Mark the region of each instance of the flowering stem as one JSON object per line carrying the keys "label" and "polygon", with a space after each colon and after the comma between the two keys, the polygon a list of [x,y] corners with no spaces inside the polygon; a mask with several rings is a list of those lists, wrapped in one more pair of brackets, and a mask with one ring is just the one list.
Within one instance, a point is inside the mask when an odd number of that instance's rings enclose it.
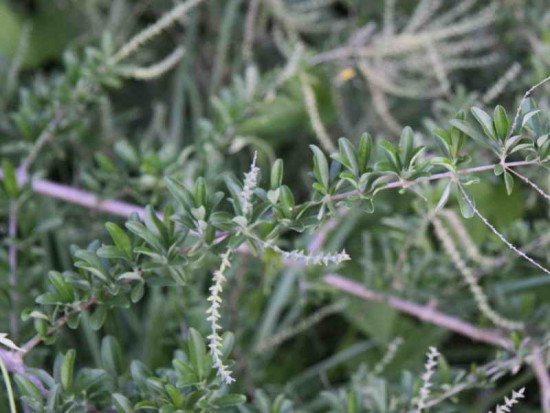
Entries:
{"label": "flowering stem", "polygon": [[434,373],[439,361],[440,354],[435,347],[430,347],[427,356],[427,361],[425,365],[425,371],[422,377],[422,386],[420,389],[417,405],[418,405],[417,413],[421,413],[422,410],[426,407],[425,405],[429,397],[430,393],[430,389],[432,385],[431,378]]}
{"label": "flowering stem", "polygon": [[199,5],[204,0],[190,0],[177,5],[170,11],[163,16],[154,24],[148,27],[134,36],[115,53],[112,58],[112,63],[117,63],[127,58],[139,49],[141,45],[152,39],[187,13],[191,9]]}
{"label": "flowering stem", "polygon": [[211,303],[206,313],[208,314],[207,321],[210,322],[211,333],[208,337],[210,350],[213,360],[213,367],[217,369],[219,375],[224,383],[229,384],[235,380],[231,375],[232,372],[223,364],[222,359],[223,355],[221,350],[222,344],[222,339],[218,332],[222,327],[217,323],[221,317],[219,310],[222,303],[221,293],[223,292],[223,285],[226,280],[224,274],[231,265],[229,258],[232,252],[229,248],[222,256],[222,263],[219,269],[214,272],[213,283],[210,289],[210,295],[207,300]]}
{"label": "flowering stem", "polygon": [[501,315],[490,306],[487,296],[479,284],[473,272],[461,256],[456,245],[440,220],[435,216],[432,220],[437,238],[440,240],[445,250],[456,268],[463,277],[467,283],[473,296],[479,310],[496,325],[502,328],[513,330],[520,330],[524,328],[524,324],[521,322],[510,320]]}

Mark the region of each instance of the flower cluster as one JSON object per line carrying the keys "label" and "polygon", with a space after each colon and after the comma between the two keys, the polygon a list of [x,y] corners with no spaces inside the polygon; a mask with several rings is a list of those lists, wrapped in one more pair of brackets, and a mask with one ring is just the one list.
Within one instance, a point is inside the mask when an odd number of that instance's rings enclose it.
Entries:
{"label": "flower cluster", "polygon": [[[495,413],[510,413],[511,411],[512,406],[518,403],[519,403],[519,399],[525,398],[524,394],[525,388],[521,388],[520,390],[512,392],[512,396],[511,398],[505,397],[505,404],[503,405],[497,405],[496,408]],[[491,413],[493,412],[488,412]]]}
{"label": "flower cluster", "polygon": [[341,252],[333,254],[325,254],[321,253],[313,254],[309,254],[301,250],[286,251],[277,246],[271,241],[266,241],[262,243],[264,248],[269,248],[281,255],[284,259],[297,262],[302,262],[306,265],[321,265],[338,264],[351,259],[344,249]]}
{"label": "flower cluster", "polygon": [[230,248],[222,256],[222,262],[220,268],[214,272],[213,280],[213,284],[210,288],[210,295],[207,300],[211,303],[207,311],[208,316],[207,319],[210,323],[211,333],[208,337],[210,350],[213,360],[213,367],[217,369],[219,375],[227,385],[236,380],[230,375],[232,373],[222,361],[222,339],[218,332],[222,328],[218,323],[221,316],[219,311],[222,301],[221,294],[223,290],[223,285],[226,280],[224,274],[231,265],[229,258],[231,253]]}
{"label": "flower cluster", "polygon": [[387,350],[383,357],[374,367],[372,371],[374,375],[378,375],[382,373],[387,366],[394,358],[399,348],[403,342],[403,339],[400,337],[396,337],[388,346]]}
{"label": "flower cluster", "polygon": [[426,403],[429,397],[430,393],[430,389],[432,385],[431,378],[434,373],[439,361],[440,354],[438,350],[434,347],[430,347],[427,356],[427,361],[425,364],[425,371],[422,377],[422,386],[419,393],[417,413],[421,413],[422,409],[426,407]]}
{"label": "flower cluster", "polygon": [[243,187],[242,191],[239,196],[241,206],[243,215],[247,215],[252,209],[252,205],[251,201],[253,192],[257,185],[258,177],[260,170],[260,168],[256,166],[257,152],[255,152],[251,166],[249,172],[245,173],[245,178]]}

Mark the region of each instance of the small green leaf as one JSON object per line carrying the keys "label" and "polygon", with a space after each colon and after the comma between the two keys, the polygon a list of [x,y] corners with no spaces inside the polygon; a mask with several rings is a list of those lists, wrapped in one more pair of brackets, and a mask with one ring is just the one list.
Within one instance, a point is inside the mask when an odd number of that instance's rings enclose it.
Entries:
{"label": "small green leaf", "polygon": [[132,260],[132,246],[130,238],[119,226],[111,222],[109,222],[105,225],[113,241],[118,248],[124,252],[128,259]]}
{"label": "small green leaf", "polygon": [[34,318],[33,321],[34,328],[35,328],[37,332],[41,337],[45,337],[47,336],[48,328],[48,324],[46,320],[39,318]]}
{"label": "small green leaf", "polygon": [[[474,215],[474,211],[470,205],[470,204],[465,198],[463,194],[459,191],[458,190],[457,198],[462,216],[467,219],[472,218]],[[473,202],[474,202],[472,197],[469,195],[466,196],[468,196],[472,203]],[[468,192],[463,187],[463,191],[465,191],[468,195]]]}
{"label": "small green leaf", "polygon": [[[386,170],[392,171],[398,175],[401,173],[402,167],[399,157],[397,149],[391,142],[386,141],[382,141],[378,144],[384,149],[384,153],[387,159],[387,164],[389,167],[389,169],[383,168]],[[381,161],[377,164],[381,165],[385,161]]]}
{"label": "small green leaf", "polygon": [[111,259],[109,260],[116,259],[128,260],[128,257],[126,253],[118,247],[113,245],[103,245],[96,251],[98,256],[102,258]]}
{"label": "small green leaf", "polygon": [[399,144],[400,150],[400,158],[404,169],[405,168],[409,168],[413,156],[414,142],[414,137],[413,130],[408,126],[403,129],[401,136]]}
{"label": "small green leaf", "polygon": [[64,355],[63,360],[61,366],[61,383],[64,389],[65,390],[69,390],[72,388],[74,373],[74,367],[76,352],[73,348]]}
{"label": "small green leaf", "polygon": [[43,397],[40,391],[36,385],[24,375],[18,373],[14,377],[15,382],[22,396],[30,397],[32,400],[37,400],[42,401]]}
{"label": "small green leaf", "polygon": [[229,356],[234,346],[235,341],[235,337],[233,333],[229,332],[225,332],[223,335],[222,340],[222,344],[221,351],[224,358],[230,357]]}
{"label": "small green leaf", "polygon": [[196,384],[199,380],[194,369],[190,365],[185,362],[181,360],[176,359],[172,361],[174,367],[180,375],[178,379],[178,386],[184,387]]}
{"label": "small green leaf", "polygon": [[446,157],[452,157],[451,144],[451,137],[449,133],[443,129],[439,128],[434,128],[432,132],[436,138],[436,142],[445,156]]}
{"label": "small green leaf", "polygon": [[205,367],[205,358],[207,358],[207,355],[203,337],[198,331],[193,328],[190,328],[188,342],[189,350],[189,354],[191,362],[200,380],[204,380],[207,376],[209,371]]}
{"label": "small green leaf", "polygon": [[123,395],[119,393],[114,393],[112,396],[113,401],[118,413],[132,413],[135,411],[134,410],[131,403],[129,399],[128,399]]}
{"label": "small green leaf", "polygon": [[318,147],[314,145],[309,145],[314,154],[314,175],[317,180],[322,186],[326,190],[328,190],[329,184],[329,169],[327,160],[324,154]]}
{"label": "small green leaf", "polygon": [[504,171],[504,177],[507,194],[509,195],[512,193],[514,184],[514,180],[512,174],[506,171]]}
{"label": "small green leaf", "polygon": [[35,302],[39,304],[46,305],[51,305],[62,304],[64,301],[62,297],[61,297],[59,293],[49,292],[42,294],[36,298]]}
{"label": "small green leaf", "polygon": [[103,325],[106,319],[108,312],[108,310],[106,306],[102,305],[98,305],[91,316],[90,317],[90,327],[94,330],[96,331],[100,329]]}
{"label": "small green leaf", "polygon": [[163,247],[158,237],[148,229],[140,222],[128,221],[125,225],[127,229],[136,235],[144,240],[148,244],[157,250],[163,251]]}
{"label": "small green leaf", "polygon": [[474,107],[470,110],[478,122],[482,126],[484,133],[492,139],[496,140],[497,138],[493,123],[493,121],[490,116],[486,112],[479,108]]}
{"label": "small green leaf", "polygon": [[445,205],[447,203],[452,185],[452,181],[451,181],[449,182],[448,182],[444,189],[437,205],[435,209],[437,211],[441,210]]}
{"label": "small green leaf", "polygon": [[243,395],[239,394],[226,394],[217,399],[213,402],[217,407],[222,408],[226,408],[239,405],[245,403],[247,398]]}
{"label": "small green leaf", "polygon": [[140,301],[144,294],[144,284],[141,282],[135,285],[132,289],[131,294],[131,301],[134,303],[138,303],[136,302]]}
{"label": "small green leaf", "polygon": [[506,139],[510,126],[510,121],[505,110],[502,106],[498,105],[494,111],[494,125],[497,137],[502,141]]}
{"label": "small green leaf", "polygon": [[277,159],[273,164],[271,171],[270,183],[272,191],[273,190],[279,188],[282,184],[284,165],[283,160],[281,159]]}
{"label": "small green leaf", "polygon": [[344,138],[340,138],[338,142],[339,144],[339,152],[341,163],[343,163],[355,176],[359,175],[359,165],[356,150],[348,139]]}
{"label": "small green leaf", "polygon": [[102,367],[113,377],[119,377],[123,372],[123,361],[122,350],[118,342],[113,336],[107,336],[102,340],[100,352],[101,360]]}
{"label": "small green leaf", "polygon": [[358,148],[358,165],[361,173],[366,172],[367,166],[369,162],[371,155],[372,151],[373,141],[372,137],[368,133],[364,133],[360,138]]}
{"label": "small green leaf", "polygon": [[81,312],[74,312],[70,314],[69,315],[67,319],[67,326],[72,329],[77,329],[80,323],[82,314]]}
{"label": "small green leaf", "polygon": [[166,391],[174,407],[181,408],[183,405],[184,401],[184,397],[180,391],[174,386],[172,384],[168,384],[164,386]]}
{"label": "small green leaf", "polygon": [[56,289],[60,298],[65,302],[69,302],[73,301],[74,297],[74,290],[72,285],[66,282],[62,274],[58,272],[54,271],[49,271],[48,276],[49,280]]}
{"label": "small green leaf", "polygon": [[178,201],[184,209],[188,209],[194,206],[194,199],[193,197],[184,185],[183,185],[174,178],[166,178],[166,184],[168,189],[171,193]]}
{"label": "small green leaf", "polygon": [[288,218],[292,217],[295,205],[295,201],[291,190],[284,184],[281,188],[280,199],[281,203],[281,207],[284,215]]}
{"label": "small green leaf", "polygon": [[348,399],[347,409],[347,413],[356,413],[358,410],[358,400],[357,394],[354,390],[350,390],[347,397]]}
{"label": "small green leaf", "polygon": [[197,207],[202,205],[206,205],[207,201],[207,187],[205,179],[203,177],[199,177],[196,181],[195,183],[194,190],[194,194],[195,204]]}
{"label": "small green leaf", "polygon": [[8,159],[4,159],[2,163],[3,177],[4,186],[6,191],[9,196],[14,198],[18,196],[19,190],[15,170],[12,164]]}
{"label": "small green leaf", "polygon": [[487,147],[490,147],[484,135],[480,133],[477,129],[468,122],[464,120],[458,119],[454,119],[450,121],[451,125],[455,127],[477,142]]}

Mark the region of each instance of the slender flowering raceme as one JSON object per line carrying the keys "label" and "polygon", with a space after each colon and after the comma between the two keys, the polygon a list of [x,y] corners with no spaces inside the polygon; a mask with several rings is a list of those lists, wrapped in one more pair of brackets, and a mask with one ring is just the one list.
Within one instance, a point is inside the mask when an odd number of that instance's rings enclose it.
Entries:
{"label": "slender flowering raceme", "polygon": [[417,404],[418,408],[415,412],[419,413],[425,408],[430,394],[430,389],[432,385],[431,380],[439,361],[440,354],[435,347],[430,347],[427,356],[427,361],[425,365],[425,371],[422,377],[422,386],[420,390]]}
{"label": "slender flowering raceme", "polygon": [[217,369],[218,375],[224,383],[229,384],[236,380],[231,375],[232,373],[222,361],[222,339],[219,333],[221,327],[218,323],[221,316],[219,310],[222,303],[221,293],[223,292],[223,285],[226,280],[224,273],[231,265],[229,258],[231,253],[230,248],[222,256],[222,262],[220,268],[214,272],[213,283],[210,289],[210,295],[208,299],[210,306],[207,311],[208,316],[207,319],[210,323],[211,333],[208,337],[210,350],[213,360],[213,367]]}
{"label": "slender flowering raceme", "polygon": [[310,119],[311,125],[320,144],[328,152],[335,152],[336,149],[327,132],[321,120],[318,107],[313,90],[306,76],[302,74],[300,75],[300,79],[302,86],[302,90],[307,111]]}
{"label": "slender flowering raceme", "polygon": [[482,255],[474,241],[463,224],[455,211],[448,209],[442,209],[440,212],[445,218],[458,238],[461,246],[468,257],[470,259],[486,267],[492,266],[496,264],[497,260],[493,258],[484,256]]}
{"label": "slender flowering raceme", "polygon": [[396,337],[388,346],[387,350],[383,357],[374,367],[372,371],[374,375],[378,375],[382,373],[387,366],[394,358],[399,348],[403,342],[403,339],[400,337]]}
{"label": "slender flowering raceme", "polygon": [[258,177],[260,170],[260,168],[256,166],[257,152],[255,151],[253,159],[249,172],[245,173],[245,178],[243,188],[239,196],[239,198],[243,214],[246,216],[252,209],[252,201],[253,192],[257,185]]}
{"label": "slender flowering raceme", "polygon": [[137,34],[125,44],[120,49],[113,57],[113,62],[118,62],[123,60],[134,53],[146,42],[157,36],[164,30],[173,24],[190,10],[200,4],[204,0],[189,0],[174,7],[174,8],[164,15],[155,23]]}
{"label": "slender flowering raceme", "polygon": [[436,216],[432,221],[434,225],[436,235],[441,242],[443,247],[451,259],[454,265],[466,281],[480,311],[496,325],[511,330],[519,330],[524,328],[524,324],[504,317],[497,312],[490,306],[488,298],[479,284],[473,272],[463,259],[460,254],[456,245],[440,220]]}
{"label": "slender flowering raceme", "polygon": [[[505,404],[503,405],[497,405],[496,408],[495,413],[510,413],[513,405],[519,403],[519,400],[525,397],[524,394],[525,388],[521,388],[520,390],[512,392],[512,396],[511,398],[505,397]],[[491,413],[493,412],[488,412]]]}
{"label": "slender flowering raceme", "polygon": [[123,71],[124,76],[138,80],[142,80],[147,81],[155,79],[161,76],[176,66],[185,54],[185,49],[182,47],[178,47],[168,56],[159,62],[148,67],[131,67]]}
{"label": "slender flowering raceme", "polygon": [[351,259],[345,250],[335,254],[325,254],[321,253],[315,254],[308,254],[301,250],[285,251],[276,245],[271,241],[266,241],[262,243],[264,248],[269,248],[282,255],[283,258],[292,261],[298,261],[303,262],[307,265],[321,265],[338,264]]}
{"label": "slender flowering raceme", "polygon": [[346,305],[341,302],[326,306],[297,324],[276,334],[263,342],[259,343],[255,351],[259,353],[272,349],[278,346],[282,343],[302,332],[311,327],[325,318],[344,309]]}

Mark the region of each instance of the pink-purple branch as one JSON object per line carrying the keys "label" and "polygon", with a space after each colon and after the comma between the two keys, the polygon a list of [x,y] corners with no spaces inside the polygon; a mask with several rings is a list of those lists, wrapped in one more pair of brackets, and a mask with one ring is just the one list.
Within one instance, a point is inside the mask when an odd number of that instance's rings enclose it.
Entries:
{"label": "pink-purple branch", "polygon": [[136,213],[142,218],[146,210],[143,207],[121,201],[107,199],[103,199],[92,193],[76,188],[55,183],[50,181],[39,179],[33,179],[31,182],[31,188],[36,193],[75,204],[83,206],[90,209],[107,213],[123,217],[129,217],[132,213]]}
{"label": "pink-purple branch", "polygon": [[368,301],[382,302],[395,309],[419,319],[439,326],[470,338],[470,339],[501,347],[508,349],[512,348],[512,342],[504,336],[500,330],[480,328],[475,326],[465,321],[443,313],[428,305],[420,305],[400,298],[395,296],[382,294],[368,289],[362,285],[356,282],[339,275],[328,275],[323,278],[324,282],[336,289],[347,292],[358,297]]}
{"label": "pink-purple branch", "polygon": [[[41,179],[31,179],[31,187],[34,192],[40,194],[53,198],[83,206],[90,209],[107,213],[123,217],[127,217],[131,214],[135,212],[141,217],[145,211],[143,207],[125,202],[108,199],[103,199],[92,193],[76,188]],[[386,184],[382,189],[389,189],[403,187],[407,187],[420,182],[451,178],[455,175],[451,172],[445,172],[417,179],[413,181],[396,181]],[[457,172],[461,175],[486,171],[493,169],[500,164],[492,164],[465,169]],[[509,167],[513,167],[538,164],[538,161],[519,161],[506,163],[505,166]],[[345,198],[349,196],[358,194],[358,191],[350,191],[335,195],[331,199],[336,200]],[[27,180],[26,176],[19,176],[19,184],[24,184]],[[3,179],[3,174],[0,170],[0,179]]]}

